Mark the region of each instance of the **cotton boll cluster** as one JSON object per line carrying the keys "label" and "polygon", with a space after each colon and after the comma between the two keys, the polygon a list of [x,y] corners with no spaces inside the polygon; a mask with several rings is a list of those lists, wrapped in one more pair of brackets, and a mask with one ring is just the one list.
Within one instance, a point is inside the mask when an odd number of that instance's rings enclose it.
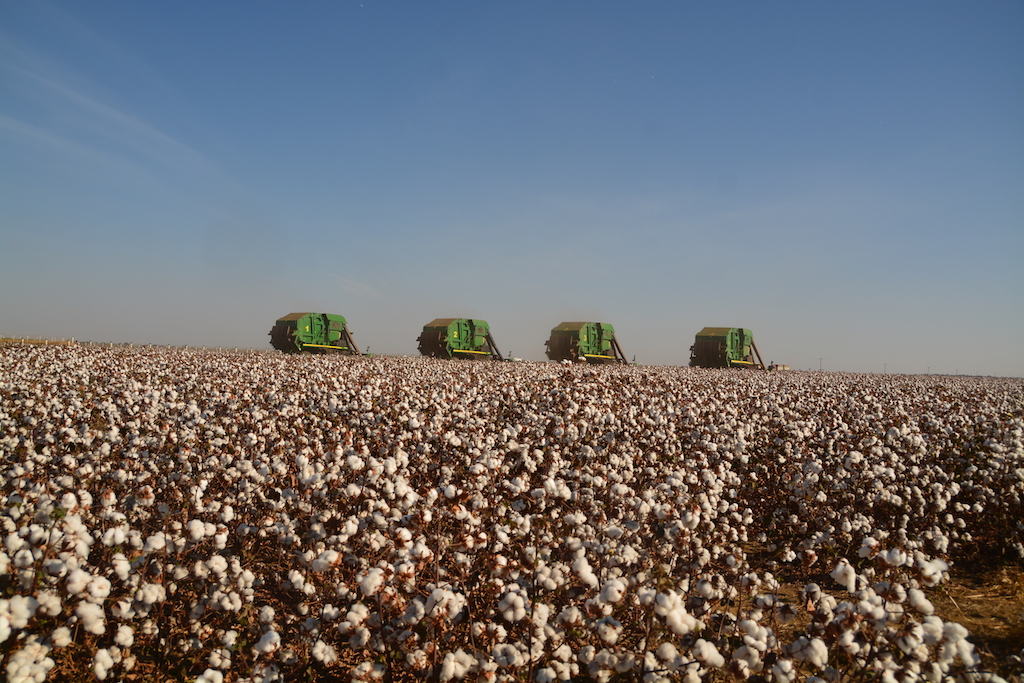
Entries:
{"label": "cotton boll cluster", "polygon": [[[966,553],[1014,553],[1022,545],[1022,387],[1019,381],[950,378],[902,379],[822,373],[743,373],[667,368],[444,362],[428,359],[311,357],[73,346],[0,348],[0,448],[3,454],[0,567],[12,589],[0,605],[0,641],[13,643],[2,662],[9,675],[44,676],[67,661],[89,662],[96,678],[116,678],[136,665],[135,653],[159,649],[190,663],[203,681],[286,678],[302,671],[366,681],[383,679],[382,659],[413,674],[446,680],[561,679],[634,675],[646,681],[705,679],[720,669],[735,678],[834,679],[838,670],[901,680],[960,675],[978,663],[963,627],[937,618],[929,595]],[[790,575],[831,573],[832,590],[810,583],[794,605],[778,598],[777,566]],[[753,566],[746,552],[752,541],[773,554],[770,565]],[[774,629],[786,622],[806,624],[782,642]],[[338,671],[351,655],[365,663]]]}

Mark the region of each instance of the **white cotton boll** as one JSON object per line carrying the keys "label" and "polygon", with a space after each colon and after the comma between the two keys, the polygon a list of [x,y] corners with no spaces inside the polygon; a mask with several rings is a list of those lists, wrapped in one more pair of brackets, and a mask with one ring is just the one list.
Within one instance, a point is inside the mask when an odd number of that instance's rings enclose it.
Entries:
{"label": "white cotton boll", "polygon": [[7,605],[8,618],[12,629],[22,629],[26,627],[29,620],[33,618],[39,606],[38,600],[33,596],[14,595],[9,601]]}
{"label": "white cotton boll", "polygon": [[12,683],[41,683],[46,680],[49,672],[55,665],[54,660],[48,656],[51,648],[37,640],[36,636],[31,635],[24,642],[23,648],[15,651],[8,656],[5,671],[8,680]]}
{"label": "white cotton boll", "polygon": [[215,669],[225,669],[231,667],[230,651],[225,648],[220,648],[211,650],[208,660],[209,666]]}
{"label": "white cotton boll", "polygon": [[206,562],[201,560],[197,560],[193,568],[192,574],[197,578],[202,579],[206,579],[209,575],[209,568]]}
{"label": "white cotton boll", "polygon": [[102,635],[105,631],[105,618],[103,608],[99,605],[87,602],[82,602],[76,609],[75,613],[79,618],[84,629],[88,632],[97,635]]}
{"label": "white cotton boll", "polygon": [[564,625],[569,626],[581,623],[583,616],[579,608],[569,605],[562,609],[557,618],[558,622]]}
{"label": "white cotton boll", "polygon": [[698,620],[687,612],[682,606],[666,614],[666,624],[671,631],[677,635],[681,636],[685,635],[698,628]]}
{"label": "white cotton boll", "polygon": [[288,577],[291,584],[295,590],[303,590],[305,583],[305,576],[300,572],[294,569],[289,571]]}
{"label": "white cotton boll", "polygon": [[114,665],[113,659],[107,649],[99,649],[94,656],[93,663],[94,675],[100,680],[105,680],[110,670]]}
{"label": "white cotton boll", "polygon": [[796,672],[792,661],[787,659],[779,659],[772,668],[772,673],[776,681],[783,683],[789,683],[795,680],[796,676]]}
{"label": "white cotton boll", "polygon": [[363,662],[352,669],[351,678],[352,682],[359,681],[373,681],[382,679],[386,670],[384,665],[379,663]]}
{"label": "white cotton boll", "polygon": [[570,513],[563,516],[563,521],[570,526],[578,526],[583,524],[587,521],[587,517],[578,511],[577,513]]}
{"label": "white cotton boll", "polygon": [[373,596],[384,582],[384,573],[382,569],[375,567],[369,570],[367,574],[360,582],[360,589],[365,596]]}
{"label": "white cotton boll", "polygon": [[857,573],[846,559],[842,558],[830,574],[830,575],[836,582],[845,587],[847,591],[852,593],[856,591],[857,583]]}
{"label": "white cotton boll", "polygon": [[268,654],[277,650],[280,646],[281,636],[274,630],[267,631],[253,647],[253,651],[255,655]]}
{"label": "white cotton boll", "polygon": [[795,658],[799,661],[807,661],[818,669],[823,670],[827,664],[828,660],[828,649],[825,643],[821,639],[817,638],[808,639],[802,636],[795,641],[791,647]]}
{"label": "white cotton boll", "polygon": [[949,564],[940,559],[926,560],[922,558],[918,562],[918,568],[921,573],[924,584],[928,587],[936,586],[944,580],[945,575],[949,568]]}
{"label": "white cotton boll", "polygon": [[[449,681],[453,678],[461,680],[465,677],[468,667],[455,652],[448,652],[442,662],[439,675],[439,680],[443,683]],[[462,653],[461,649],[457,652]]]}
{"label": "white cotton boll", "polygon": [[[771,637],[770,630],[751,619],[744,619],[739,622],[738,629],[744,634],[742,638],[745,646],[749,648],[755,653],[767,651],[768,646],[768,642]],[[752,667],[756,666],[756,661],[750,661]]]}
{"label": "white cotton boll", "polygon": [[53,591],[49,590],[41,590],[36,597],[38,606],[38,611],[48,616],[57,616],[62,610],[62,603],[60,595]]}
{"label": "white cotton boll", "polygon": [[50,636],[50,642],[53,647],[66,647],[71,644],[72,640],[71,636],[71,632],[69,628],[65,626],[60,626],[53,631]]}
{"label": "white cotton boll", "polygon": [[648,651],[644,654],[643,669],[644,673],[642,679],[642,683],[671,683],[671,679],[664,675],[668,670],[662,663],[658,661],[654,654]]}
{"label": "white cotton boll", "polygon": [[550,667],[545,667],[537,670],[534,679],[537,683],[551,683],[556,680],[558,680],[558,675],[554,668]]}
{"label": "white cotton boll", "polygon": [[129,625],[121,625],[116,632],[114,640],[117,645],[126,648],[130,648],[134,642],[134,631]]}
{"label": "white cotton boll", "polygon": [[208,668],[196,679],[195,683],[223,683],[223,674],[218,670],[214,668]]}
{"label": "white cotton boll", "polygon": [[321,553],[319,557],[314,560],[312,564],[312,568],[314,572],[323,572],[340,562],[341,556],[339,552],[333,549],[329,549]]}
{"label": "white cotton boll", "polygon": [[111,562],[112,567],[119,580],[126,581],[131,573],[131,564],[122,553],[117,553],[113,555]]}
{"label": "white cotton boll", "polygon": [[591,568],[588,561],[585,557],[578,557],[573,564],[573,570],[583,583],[593,588],[597,588],[599,584],[599,580]]}
{"label": "white cotton boll", "polygon": [[158,602],[163,602],[166,598],[166,590],[164,586],[160,584],[144,584],[136,593],[136,600],[146,605],[152,605]]}
{"label": "white cotton boll", "polygon": [[109,596],[111,589],[111,583],[107,578],[100,576],[92,578],[86,590],[86,599],[97,604],[101,603]]}
{"label": "white cotton boll", "polygon": [[5,539],[5,546],[7,553],[14,554],[24,546],[25,546],[25,542],[21,535],[16,532],[10,532]]}
{"label": "white cotton boll", "polygon": [[313,655],[316,660],[326,664],[330,664],[339,660],[338,654],[334,647],[322,640],[317,640],[313,648]]}
{"label": "white cotton boll", "polygon": [[897,646],[906,654],[910,655],[914,654],[923,643],[924,631],[922,625],[913,622],[910,626],[903,629],[902,634],[896,641]]}
{"label": "white cotton boll", "polygon": [[348,633],[360,626],[369,616],[369,609],[364,603],[356,603],[351,607],[346,615],[345,620],[339,623],[338,628],[341,633]]}
{"label": "white cotton boll", "polygon": [[892,567],[901,567],[912,560],[904,550],[898,548],[894,548],[879,555],[885,563]]}
{"label": "white cotton boll", "polygon": [[92,579],[92,575],[80,569],[74,569],[67,577],[65,581],[65,588],[71,596],[75,596],[80,594],[86,590],[89,584]]}
{"label": "white cotton boll", "polygon": [[146,541],[142,552],[149,553],[158,552],[164,549],[167,543],[167,538],[163,532],[158,532],[149,536]]}
{"label": "white cotton boll", "polygon": [[686,510],[679,518],[684,527],[689,530],[694,530],[699,526],[701,519],[701,515],[699,510]]}
{"label": "white cotton boll", "polygon": [[933,604],[929,601],[923,591],[912,587],[908,592],[908,598],[911,606],[919,613],[923,615],[930,615],[934,614],[935,609]]}
{"label": "white cotton boll", "polygon": [[195,542],[199,541],[205,536],[206,526],[203,521],[196,519],[192,519],[187,524],[186,529],[191,540]]}
{"label": "white cotton boll", "polygon": [[974,645],[965,639],[963,639],[957,642],[957,649],[961,660],[968,669],[975,667],[980,663],[980,658],[977,654]]}
{"label": "white cotton boll", "polygon": [[621,601],[627,587],[624,581],[616,578],[606,581],[601,590],[599,599],[603,602],[608,603],[617,603]]}
{"label": "white cotton boll", "polygon": [[12,631],[9,617],[6,615],[0,615],[0,643],[6,642],[10,636]]}
{"label": "white cotton boll", "polygon": [[492,657],[499,667],[510,669],[518,667],[525,663],[525,658],[521,652],[512,644],[508,643],[501,643],[493,648],[491,652]]}
{"label": "white cotton boll", "polygon": [[13,564],[20,569],[26,569],[30,567],[34,564],[35,558],[32,551],[27,548],[23,548],[14,554]]}
{"label": "white cotton boll", "polygon": [[366,646],[372,635],[369,629],[364,627],[360,627],[355,629],[348,642],[350,648],[354,650],[358,650]]}
{"label": "white cotton boll", "polygon": [[223,576],[226,572],[228,568],[228,564],[227,559],[220,555],[213,555],[206,563],[206,565],[211,572],[218,576]]}
{"label": "white cotton boll", "polygon": [[674,662],[678,657],[678,651],[673,643],[667,641],[660,644],[657,650],[657,657],[663,662]]}
{"label": "white cotton boll", "polygon": [[259,609],[259,621],[263,624],[269,624],[273,622],[275,617],[275,610],[270,605],[265,605]]}
{"label": "white cotton boll", "polygon": [[673,590],[669,590],[665,592],[659,592],[656,596],[654,601],[656,614],[660,616],[667,616],[668,614],[684,604],[681,596]]}
{"label": "white cotton boll", "polygon": [[594,629],[603,642],[611,646],[616,643],[622,631],[623,627],[621,623],[610,616],[606,616],[595,623]]}
{"label": "white cotton boll", "polygon": [[692,649],[692,652],[695,658],[707,666],[714,668],[722,668],[725,664],[725,659],[714,644],[701,638],[697,640]]}
{"label": "white cotton boll", "polygon": [[524,618],[526,614],[526,604],[523,595],[516,590],[509,590],[503,597],[498,606],[498,610],[508,622],[513,622],[518,621]]}
{"label": "white cotton boll", "polygon": [[426,608],[422,599],[414,599],[409,602],[401,618],[402,623],[411,627],[420,622],[426,615]]}
{"label": "white cotton boll", "polygon": [[102,540],[103,546],[110,547],[123,544],[126,538],[124,530],[120,527],[115,527],[108,529],[103,535]]}

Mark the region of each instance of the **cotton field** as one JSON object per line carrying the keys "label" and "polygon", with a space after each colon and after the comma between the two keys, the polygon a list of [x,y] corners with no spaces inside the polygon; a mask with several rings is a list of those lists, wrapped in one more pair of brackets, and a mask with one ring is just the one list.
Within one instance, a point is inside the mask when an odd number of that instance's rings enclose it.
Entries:
{"label": "cotton field", "polygon": [[0,455],[2,459],[0,646],[7,681],[166,679],[207,682],[308,680],[591,681],[994,681],[1014,679],[1019,662],[984,666],[965,626],[937,615],[934,602],[954,566],[980,562],[1019,566],[1024,558],[1024,383],[1020,380],[447,361],[418,358],[358,358],[69,345],[0,348]]}

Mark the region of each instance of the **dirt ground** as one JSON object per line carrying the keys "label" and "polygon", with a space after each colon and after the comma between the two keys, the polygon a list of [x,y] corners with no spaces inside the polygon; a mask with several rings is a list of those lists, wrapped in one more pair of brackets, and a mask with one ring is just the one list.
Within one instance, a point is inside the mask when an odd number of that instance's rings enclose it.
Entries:
{"label": "dirt ground", "polygon": [[[946,621],[954,621],[966,627],[982,661],[979,670],[996,673],[1011,683],[1024,683],[1024,665],[1010,658],[1016,656],[1024,658],[1024,571],[1021,567],[996,569],[976,566],[955,566],[949,571],[950,579],[940,587],[926,591],[939,617]],[[778,592],[786,600],[795,602],[802,588],[807,582],[814,581],[825,587],[835,589],[834,582],[825,574],[783,584]],[[803,628],[808,620],[799,618],[779,630],[783,631]]]}
{"label": "dirt ground", "polygon": [[939,617],[960,623],[970,631],[970,641],[974,643],[981,657],[984,670],[996,672],[1005,678],[1019,682],[1024,678],[1024,671],[1021,664],[1008,661],[1012,655],[1024,656],[1024,571],[1020,567],[974,571],[970,569],[954,567],[950,573],[950,581],[941,592],[933,594],[931,598]]}

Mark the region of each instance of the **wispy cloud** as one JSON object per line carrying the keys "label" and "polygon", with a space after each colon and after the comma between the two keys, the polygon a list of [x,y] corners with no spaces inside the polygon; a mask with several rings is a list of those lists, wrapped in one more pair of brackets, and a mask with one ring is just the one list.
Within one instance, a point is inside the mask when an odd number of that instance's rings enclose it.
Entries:
{"label": "wispy cloud", "polygon": [[379,297],[384,294],[377,288],[367,283],[352,278],[340,276],[336,274],[332,274],[333,279],[337,281],[345,292],[351,295],[359,297]]}
{"label": "wispy cloud", "polygon": [[44,94],[35,96],[42,101],[50,126],[44,126],[26,122],[1,113],[4,129],[9,137],[48,146],[56,151],[91,157],[107,166],[114,165],[134,174],[143,166],[157,165],[155,169],[200,176],[221,183],[235,185],[226,173],[202,154],[142,120],[88,95],[42,75],[9,65],[4,65],[9,72],[17,73],[42,87]]}
{"label": "wispy cloud", "polygon": [[[92,76],[84,76],[73,61],[74,50],[59,56],[38,48],[31,43],[0,31],[0,74],[4,80],[5,96],[0,102],[0,131],[11,141],[48,149],[52,154],[70,156],[74,162],[66,171],[94,164],[103,172],[120,174],[180,191],[182,182],[193,191],[197,185],[243,195],[244,191],[234,179],[207,156],[147,118],[147,112],[159,112],[165,119],[169,108],[184,109],[181,98],[162,79],[138,59],[97,36],[92,30],[43,2],[47,26],[65,34],[67,40],[92,57],[98,54],[104,68],[91,70]],[[132,101],[137,105],[135,113],[124,108],[123,101]],[[139,90],[149,94],[148,98],[137,98]]]}

